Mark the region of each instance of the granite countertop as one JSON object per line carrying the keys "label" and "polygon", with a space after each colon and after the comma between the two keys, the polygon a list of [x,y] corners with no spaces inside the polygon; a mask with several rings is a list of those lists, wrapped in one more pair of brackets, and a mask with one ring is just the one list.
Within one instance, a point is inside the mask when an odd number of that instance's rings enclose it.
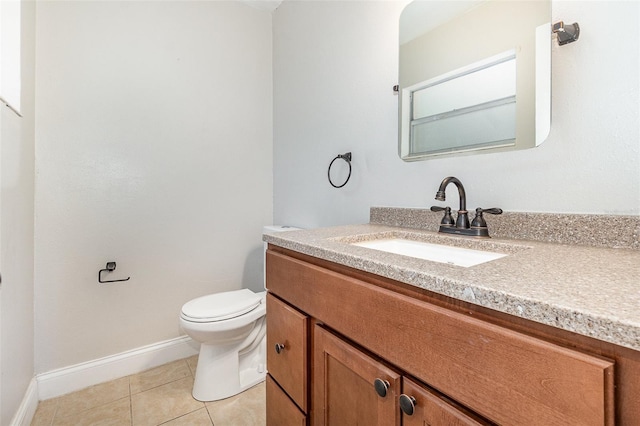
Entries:
{"label": "granite countertop", "polygon": [[[483,240],[440,234],[430,230],[373,224],[343,226],[265,234],[262,239],[271,244],[388,278],[478,305],[636,350],[640,350],[640,251],[628,248],[611,248],[504,238],[494,238]],[[463,267],[429,261],[355,246],[349,243],[365,240],[377,239],[383,237],[399,237],[504,253],[509,256],[470,267]]]}

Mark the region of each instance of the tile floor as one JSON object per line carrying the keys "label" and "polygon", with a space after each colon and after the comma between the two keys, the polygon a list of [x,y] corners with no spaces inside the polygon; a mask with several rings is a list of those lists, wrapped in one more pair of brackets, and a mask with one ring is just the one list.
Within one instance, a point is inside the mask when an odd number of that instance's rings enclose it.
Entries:
{"label": "tile floor", "polygon": [[31,425],[35,426],[52,425],[133,426],[148,425],[187,426],[262,426],[266,426],[265,401],[265,386],[264,382],[236,396],[224,400],[204,403],[194,399],[191,395],[197,356],[166,364],[144,372],[94,386],[66,395],[40,402]]}

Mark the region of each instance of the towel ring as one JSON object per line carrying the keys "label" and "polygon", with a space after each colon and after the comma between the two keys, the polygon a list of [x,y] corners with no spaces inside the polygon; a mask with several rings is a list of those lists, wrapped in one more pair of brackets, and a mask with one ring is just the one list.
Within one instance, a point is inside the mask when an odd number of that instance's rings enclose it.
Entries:
{"label": "towel ring", "polygon": [[[352,169],[351,163],[352,155],[350,151],[346,153],[337,155],[330,163],[328,169],[328,179],[330,184],[335,188],[340,188],[344,187],[349,180],[351,175]],[[349,168],[348,176],[344,182],[340,185],[335,185],[331,179],[330,172],[331,168],[334,163],[337,159],[342,159],[348,164]]]}

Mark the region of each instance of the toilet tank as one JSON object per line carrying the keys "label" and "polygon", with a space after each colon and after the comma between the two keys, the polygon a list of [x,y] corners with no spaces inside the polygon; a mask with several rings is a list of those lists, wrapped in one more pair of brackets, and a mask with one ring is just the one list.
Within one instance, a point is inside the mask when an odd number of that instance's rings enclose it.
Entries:
{"label": "toilet tank", "polygon": [[[303,229],[295,227],[284,225],[269,225],[263,227],[263,233],[267,233],[272,234],[270,233],[284,232],[298,230]],[[264,241],[263,265],[263,285],[266,290],[266,252],[268,244]]]}

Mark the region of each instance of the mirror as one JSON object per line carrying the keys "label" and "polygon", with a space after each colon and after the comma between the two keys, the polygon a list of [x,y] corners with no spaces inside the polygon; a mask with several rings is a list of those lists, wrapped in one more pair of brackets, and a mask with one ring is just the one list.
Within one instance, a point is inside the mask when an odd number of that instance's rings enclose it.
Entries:
{"label": "mirror", "polygon": [[403,160],[410,161],[476,153],[532,148],[542,143],[548,135],[550,127],[551,89],[551,0],[443,0],[427,1],[415,0],[404,9],[400,18],[399,102],[399,154]]}

